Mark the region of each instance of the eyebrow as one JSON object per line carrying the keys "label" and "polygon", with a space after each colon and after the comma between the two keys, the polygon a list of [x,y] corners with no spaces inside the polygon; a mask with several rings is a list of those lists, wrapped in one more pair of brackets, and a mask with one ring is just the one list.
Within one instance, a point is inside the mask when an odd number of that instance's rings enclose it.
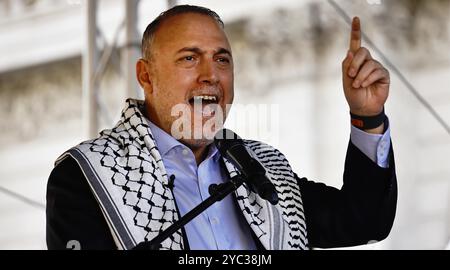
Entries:
{"label": "eyebrow", "polygon": [[[197,47],[185,47],[177,51],[177,55],[178,53],[187,52],[192,52],[198,54],[202,54],[206,52]],[[232,56],[231,52],[228,50],[224,48],[221,47],[217,49],[214,54],[216,55],[219,54],[227,54],[230,56]]]}

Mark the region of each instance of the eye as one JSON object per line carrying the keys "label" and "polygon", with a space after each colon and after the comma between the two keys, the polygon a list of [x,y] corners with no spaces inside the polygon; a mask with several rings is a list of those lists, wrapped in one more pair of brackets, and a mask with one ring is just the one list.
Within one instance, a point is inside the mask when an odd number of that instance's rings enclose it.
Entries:
{"label": "eye", "polygon": [[189,61],[194,61],[195,60],[193,56],[186,56],[182,59],[184,60]]}
{"label": "eye", "polygon": [[230,63],[230,59],[226,57],[218,57],[216,60],[217,62],[225,64]]}
{"label": "eye", "polygon": [[218,58],[217,61],[220,62],[227,62],[228,64],[229,60],[230,59],[224,58]]}

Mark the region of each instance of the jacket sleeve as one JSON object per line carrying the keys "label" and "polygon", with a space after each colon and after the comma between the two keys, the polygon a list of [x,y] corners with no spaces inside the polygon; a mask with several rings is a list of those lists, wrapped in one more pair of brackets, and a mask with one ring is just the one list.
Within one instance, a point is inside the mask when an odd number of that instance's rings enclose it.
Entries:
{"label": "jacket sleeve", "polygon": [[366,244],[370,241],[379,241],[384,239],[388,236],[393,224],[396,210],[397,194],[397,184],[395,172],[394,154],[391,146],[389,157],[389,168],[382,168],[372,161],[350,142],[347,152],[343,181],[341,190],[321,184],[309,181],[305,178],[297,178],[301,191],[306,221],[309,244],[312,247],[324,248],[353,246]]}
{"label": "jacket sleeve", "polygon": [[82,250],[97,249],[117,249],[104,217],[84,175],[81,170],[77,162],[72,157],[67,157],[53,169],[49,178],[47,186],[46,230],[46,237],[48,249],[76,249],[81,248]]}

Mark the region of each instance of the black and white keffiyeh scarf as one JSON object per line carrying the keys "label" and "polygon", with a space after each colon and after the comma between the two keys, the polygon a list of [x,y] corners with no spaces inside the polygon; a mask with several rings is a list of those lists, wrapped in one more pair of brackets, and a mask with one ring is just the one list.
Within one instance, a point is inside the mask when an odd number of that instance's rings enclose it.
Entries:
{"label": "black and white keffiyeh scarf", "polygon": [[[68,156],[73,157],[78,163],[88,182],[108,224],[118,249],[131,249],[143,241],[150,241],[173,223],[179,219],[166,171],[153,136],[142,111],[144,105],[143,101],[128,99],[119,121],[114,128],[102,131],[98,138],[84,142],[65,152],[56,162],[56,165]],[[252,150],[266,170],[278,193],[279,203],[275,206],[262,199],[244,184],[235,192],[235,196],[246,220],[264,247],[269,250],[308,249],[308,244],[303,206],[300,191],[289,163],[282,153],[270,146],[256,141],[245,141],[248,148]],[[180,230],[162,243],[162,249],[169,250],[184,249],[182,232]],[[224,159],[230,178],[237,174],[236,168]]]}

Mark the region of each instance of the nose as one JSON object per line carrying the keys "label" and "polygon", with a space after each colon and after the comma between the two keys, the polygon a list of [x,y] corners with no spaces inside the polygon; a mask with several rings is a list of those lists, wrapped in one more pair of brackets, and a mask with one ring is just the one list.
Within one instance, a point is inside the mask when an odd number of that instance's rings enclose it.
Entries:
{"label": "nose", "polygon": [[216,63],[212,60],[206,60],[206,59],[202,61],[201,62],[199,66],[199,77],[198,79],[200,83],[206,83],[211,85],[215,85],[219,82],[219,78],[215,64]]}

